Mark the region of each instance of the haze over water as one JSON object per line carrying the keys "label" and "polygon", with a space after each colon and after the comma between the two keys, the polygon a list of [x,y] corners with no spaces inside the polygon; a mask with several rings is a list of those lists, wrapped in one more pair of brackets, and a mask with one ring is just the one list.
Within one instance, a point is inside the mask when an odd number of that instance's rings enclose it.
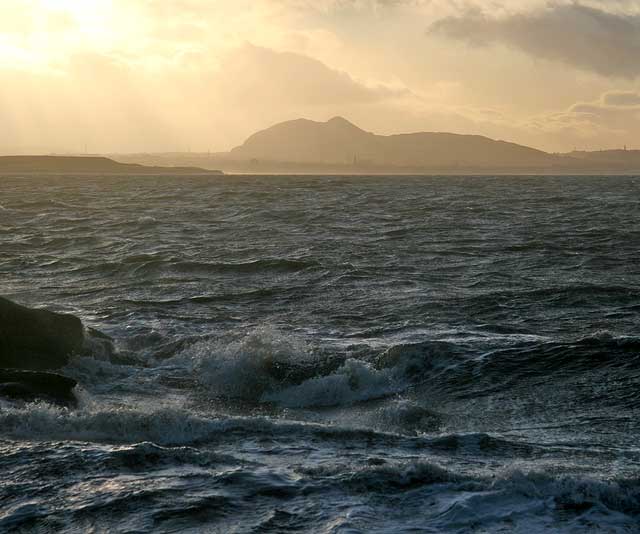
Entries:
{"label": "haze over water", "polygon": [[71,411],[46,405],[0,404],[0,530],[31,532],[509,532],[636,532],[640,516],[639,448],[640,324],[640,181],[634,177],[213,177],[39,177],[0,181],[0,275],[3,295],[22,303],[75,313],[87,324],[111,335],[134,365],[116,366],[95,355],[76,359],[62,371],[82,383],[81,407]]}

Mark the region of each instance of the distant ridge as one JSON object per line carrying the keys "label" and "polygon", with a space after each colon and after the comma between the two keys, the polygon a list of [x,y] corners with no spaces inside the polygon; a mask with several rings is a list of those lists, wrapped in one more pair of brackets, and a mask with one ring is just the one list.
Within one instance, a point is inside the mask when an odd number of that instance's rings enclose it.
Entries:
{"label": "distant ridge", "polygon": [[566,158],[553,155],[531,148],[513,143],[493,140],[483,136],[433,132],[424,132],[384,136],[367,132],[341,117],[335,117],[326,122],[318,122],[300,119],[280,123],[252,135],[242,145],[231,150],[228,157],[236,159],[291,162],[298,163],[349,164],[375,166],[445,168],[526,168],[530,167],[549,168],[566,164]]}
{"label": "distant ridge", "polygon": [[364,130],[342,117],[335,117],[325,122],[298,119],[282,122],[253,134],[241,145],[228,152],[210,153],[168,153],[112,155],[118,161],[151,165],[183,165],[222,170],[231,173],[277,174],[411,174],[486,175],[507,174],[535,175],[539,174],[562,175],[580,174],[587,175],[640,174],[640,151],[622,150],[552,154],[526,146],[482,136],[437,132],[424,132],[390,135],[378,135]]}
{"label": "distant ridge", "polygon": [[0,174],[26,173],[81,174],[126,174],[137,175],[160,174],[223,174],[217,170],[207,170],[195,167],[168,167],[148,166],[132,163],[121,163],[105,157],[96,156],[0,156]]}

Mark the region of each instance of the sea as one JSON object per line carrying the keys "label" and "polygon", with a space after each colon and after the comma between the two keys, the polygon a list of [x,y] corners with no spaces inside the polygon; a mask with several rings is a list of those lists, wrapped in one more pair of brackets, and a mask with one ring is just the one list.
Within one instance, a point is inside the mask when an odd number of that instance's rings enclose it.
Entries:
{"label": "sea", "polygon": [[71,533],[640,533],[640,177],[460,176],[27,176],[0,178],[0,294],[21,304],[76,314],[88,326],[113,337],[120,359],[113,362],[102,349],[75,357],[60,372],[78,380],[78,407],[0,401],[0,532]]}

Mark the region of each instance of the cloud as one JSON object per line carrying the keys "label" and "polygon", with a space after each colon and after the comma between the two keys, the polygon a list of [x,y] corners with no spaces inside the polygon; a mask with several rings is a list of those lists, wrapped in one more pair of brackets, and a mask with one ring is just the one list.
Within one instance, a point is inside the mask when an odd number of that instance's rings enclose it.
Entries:
{"label": "cloud", "polygon": [[[614,148],[626,145],[632,145],[634,140],[640,136],[640,94],[632,91],[610,91],[603,94],[596,100],[584,102],[578,102],[561,111],[544,113],[526,120],[521,124],[522,128],[530,132],[556,139],[557,146],[563,146],[567,149],[577,147],[592,149]],[[570,148],[567,144],[574,144]]]}
{"label": "cloud", "polygon": [[267,1],[278,3],[287,7],[310,12],[314,11],[319,12],[342,11],[348,10],[363,11],[376,11],[383,8],[412,7],[422,6],[431,4],[432,0],[269,0]]}
{"label": "cloud", "polygon": [[611,91],[603,95],[602,100],[603,104],[608,106],[625,107],[640,107],[640,93],[632,91]]}
{"label": "cloud", "polygon": [[640,111],[640,93],[633,91],[610,91],[601,95],[598,100],[591,102],[580,102],[575,104],[569,108],[569,112],[584,114],[588,114],[601,117],[611,117],[616,116],[633,118],[637,120],[638,116],[633,113]]}
{"label": "cloud", "polygon": [[309,56],[288,52],[279,52],[268,48],[245,44],[225,58],[219,69],[229,98],[252,102],[261,101],[270,106],[275,102],[298,106],[339,106],[347,104],[362,104],[409,96],[409,91],[405,88],[388,86],[380,83],[368,84],[355,79],[345,72],[331,68],[322,62]]}
{"label": "cloud", "polygon": [[46,150],[76,150],[85,143],[94,151],[130,151],[208,149],[220,150],[238,144],[255,131],[279,121],[303,116],[323,120],[335,114],[347,114],[355,109],[372,111],[378,107],[388,109],[395,103],[417,98],[404,87],[360,80],[309,56],[245,44],[228,52],[218,61],[212,62],[206,54],[196,55],[187,62],[168,63],[160,70],[139,68],[136,64],[118,56],[86,54],[72,56],[58,72],[30,72],[23,70],[0,69],[0,124],[0,151],[19,146],[50,147]]}
{"label": "cloud", "polygon": [[429,33],[479,46],[502,44],[511,46],[537,58],[561,62],[608,77],[636,78],[640,73],[640,15],[620,12],[611,12],[577,3],[565,4],[554,4],[526,12],[516,13],[500,17],[491,16],[478,9],[470,10],[461,15],[440,19],[429,27]]}

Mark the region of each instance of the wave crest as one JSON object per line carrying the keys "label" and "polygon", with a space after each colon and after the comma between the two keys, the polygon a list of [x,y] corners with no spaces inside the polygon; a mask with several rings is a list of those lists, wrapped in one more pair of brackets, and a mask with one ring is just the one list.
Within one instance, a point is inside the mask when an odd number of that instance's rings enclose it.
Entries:
{"label": "wave crest", "polygon": [[203,340],[186,348],[175,358],[187,360],[201,383],[206,386],[212,395],[227,398],[236,398],[251,401],[259,401],[264,393],[278,388],[283,384],[291,384],[315,369],[316,361],[309,346],[294,337],[285,335],[271,327],[260,327],[251,332],[243,338],[226,343],[218,339]]}

